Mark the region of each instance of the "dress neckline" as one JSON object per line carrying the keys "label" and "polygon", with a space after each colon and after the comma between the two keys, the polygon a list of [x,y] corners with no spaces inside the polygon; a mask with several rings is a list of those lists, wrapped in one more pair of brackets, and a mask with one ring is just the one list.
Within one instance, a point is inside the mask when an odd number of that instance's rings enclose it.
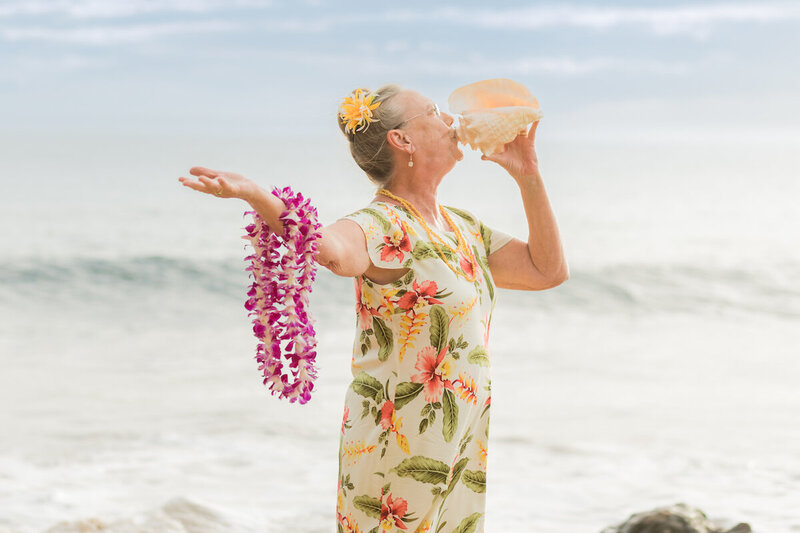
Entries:
{"label": "dress neckline", "polygon": [[[381,203],[394,208],[397,207],[401,208],[400,210],[409,218],[421,226],[417,220],[412,216],[406,212],[406,208],[400,204],[396,204],[387,202],[382,200],[374,200],[370,203]],[[452,229],[448,231],[442,230],[428,224],[428,227],[432,230],[440,234],[450,237],[455,237],[456,233]],[[441,204],[443,208],[447,209],[447,207]]]}

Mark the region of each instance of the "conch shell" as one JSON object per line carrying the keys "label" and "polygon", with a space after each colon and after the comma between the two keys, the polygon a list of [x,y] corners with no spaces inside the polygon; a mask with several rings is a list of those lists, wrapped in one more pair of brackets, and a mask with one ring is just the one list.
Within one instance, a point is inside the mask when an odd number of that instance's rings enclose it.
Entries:
{"label": "conch shell", "polygon": [[462,144],[467,144],[473,149],[479,149],[487,156],[503,150],[505,144],[512,141],[518,134],[527,132],[527,126],[543,117],[537,100],[524,85],[509,79],[498,78],[479,81],[459,88],[452,92],[448,99],[448,103],[451,114],[458,115],[458,123],[455,127],[457,137]]}

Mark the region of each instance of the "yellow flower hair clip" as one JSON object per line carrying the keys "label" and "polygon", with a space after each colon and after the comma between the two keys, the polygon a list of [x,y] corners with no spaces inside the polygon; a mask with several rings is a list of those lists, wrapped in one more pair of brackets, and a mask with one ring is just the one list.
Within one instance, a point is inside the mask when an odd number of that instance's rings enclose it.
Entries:
{"label": "yellow flower hair clip", "polygon": [[369,124],[373,121],[378,121],[378,119],[373,119],[373,110],[377,108],[381,102],[372,103],[377,94],[373,93],[365,94],[361,88],[356,89],[353,96],[344,98],[340,107],[340,117],[345,127],[346,132],[354,133],[356,131],[362,131],[367,129]]}

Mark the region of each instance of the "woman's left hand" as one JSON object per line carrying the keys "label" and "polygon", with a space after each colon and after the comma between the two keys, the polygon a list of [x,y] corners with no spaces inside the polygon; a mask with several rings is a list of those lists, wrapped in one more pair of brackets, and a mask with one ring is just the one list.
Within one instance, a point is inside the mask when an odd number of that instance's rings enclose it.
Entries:
{"label": "woman's left hand", "polygon": [[512,141],[504,145],[504,151],[495,153],[490,156],[482,155],[481,160],[493,161],[497,163],[509,172],[509,173],[516,181],[526,176],[534,175],[538,175],[539,171],[538,166],[538,159],[534,149],[535,133],[539,122],[538,120],[531,125],[527,133],[520,134]]}

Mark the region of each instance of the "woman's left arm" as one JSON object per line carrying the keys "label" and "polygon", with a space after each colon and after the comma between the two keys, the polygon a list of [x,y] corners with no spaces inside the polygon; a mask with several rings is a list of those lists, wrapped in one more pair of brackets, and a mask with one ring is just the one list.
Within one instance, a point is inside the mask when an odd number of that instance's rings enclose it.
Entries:
{"label": "woman's left arm", "polygon": [[519,186],[529,229],[528,243],[514,239],[489,256],[489,266],[496,286],[502,288],[525,290],[541,290],[551,288],[561,284],[569,278],[569,270],[564,254],[557,223],[548,198],[538,167],[538,160],[534,150],[535,132],[538,125],[537,120],[526,134],[519,135],[512,142],[505,144],[505,151],[480,159],[494,161],[506,169]]}

